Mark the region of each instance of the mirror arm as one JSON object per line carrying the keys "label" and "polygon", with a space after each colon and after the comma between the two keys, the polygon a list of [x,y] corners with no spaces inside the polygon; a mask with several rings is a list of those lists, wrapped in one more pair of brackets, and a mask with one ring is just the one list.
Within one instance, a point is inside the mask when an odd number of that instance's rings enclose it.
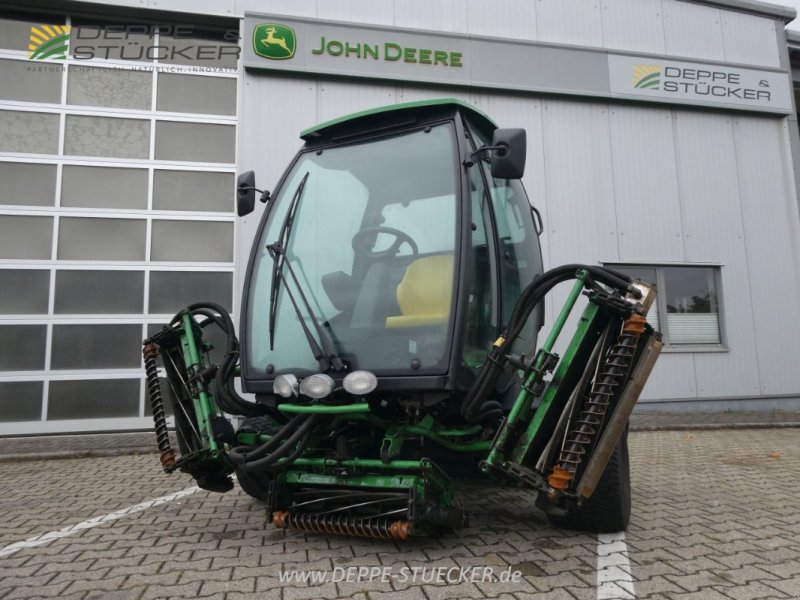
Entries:
{"label": "mirror arm", "polygon": [[477,156],[481,159],[486,158],[490,151],[496,151],[498,156],[502,157],[508,152],[508,144],[502,143],[494,146],[483,146],[470,153],[467,159],[463,164],[467,167],[471,167],[474,163],[473,159]]}
{"label": "mirror arm", "polygon": [[260,202],[265,203],[271,198],[271,192],[268,190],[261,190],[255,187],[240,186],[238,188],[239,192],[244,192],[253,190],[261,194],[260,198]]}

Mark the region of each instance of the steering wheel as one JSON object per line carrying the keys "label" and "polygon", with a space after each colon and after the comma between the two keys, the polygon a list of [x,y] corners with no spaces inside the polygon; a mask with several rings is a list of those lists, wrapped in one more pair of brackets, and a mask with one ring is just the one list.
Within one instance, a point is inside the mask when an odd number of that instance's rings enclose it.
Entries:
{"label": "steering wheel", "polygon": [[[396,256],[400,248],[404,244],[409,244],[412,254],[404,258],[413,259],[419,255],[417,243],[407,234],[394,228],[388,227],[370,227],[361,230],[355,234],[352,240],[352,248],[356,254],[372,259],[377,259],[390,258]],[[373,244],[378,234],[390,234],[395,237],[395,241],[386,250],[378,251],[374,251],[366,245],[371,241]]]}

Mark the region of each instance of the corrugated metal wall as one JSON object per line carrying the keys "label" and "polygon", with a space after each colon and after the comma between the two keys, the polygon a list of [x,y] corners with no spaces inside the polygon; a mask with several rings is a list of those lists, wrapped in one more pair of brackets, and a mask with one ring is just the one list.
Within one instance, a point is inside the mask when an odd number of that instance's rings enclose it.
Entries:
{"label": "corrugated metal wall", "polygon": [[[797,208],[786,120],[765,117],[615,105],[597,102],[513,97],[453,91],[442,92],[401,86],[346,83],[246,74],[242,108],[241,168],[256,170],[260,185],[272,187],[299,145],[298,131],[322,120],[375,105],[452,94],[478,105],[504,126],[522,126],[528,130],[529,148],[526,188],[547,221],[543,249],[546,264],[640,261],[721,264],[724,323],[729,352],[677,352],[664,354],[644,394],[648,400],[800,395],[800,371],[796,368],[792,341],[800,336],[798,320],[780,317],[799,295],[800,285],[795,267],[800,257]],[[203,7],[220,14],[240,14],[251,11],[588,46],[769,67],[780,66],[779,20],[675,0],[506,0],[501,7],[481,0],[222,0]],[[239,263],[245,265],[257,218],[252,216],[244,221]],[[198,3],[182,0],[144,0],[161,9],[197,11]],[[565,292],[559,289],[549,313]]]}
{"label": "corrugated metal wall", "polygon": [[117,0],[114,4],[156,9],[240,16],[247,11],[453,32],[661,54],[698,59],[719,60],[774,67],[779,65],[776,21],[770,18],[707,6],[681,0],[504,0],[500,4],[483,0]]}
{"label": "corrugated metal wall", "polygon": [[[800,294],[800,279],[796,271],[800,233],[785,120],[775,118],[619,105],[592,102],[467,93],[454,93],[492,115],[501,126],[522,126],[528,130],[528,164],[524,182],[534,204],[541,210],[547,227],[542,241],[546,265],[607,262],[708,263],[721,265],[724,320],[729,352],[673,352],[664,354],[646,391],[646,399],[681,399],[794,394],[800,391],[800,371],[794,365],[793,340],[800,338],[800,321],[779,317]],[[327,82],[248,74],[245,84],[242,137],[243,168],[256,169],[260,185],[272,186],[300,144],[298,131],[314,123],[374,105],[440,96],[439,91],[397,86]],[[240,263],[244,265],[256,218],[246,219]],[[549,319],[565,292],[558,290],[549,308]]]}

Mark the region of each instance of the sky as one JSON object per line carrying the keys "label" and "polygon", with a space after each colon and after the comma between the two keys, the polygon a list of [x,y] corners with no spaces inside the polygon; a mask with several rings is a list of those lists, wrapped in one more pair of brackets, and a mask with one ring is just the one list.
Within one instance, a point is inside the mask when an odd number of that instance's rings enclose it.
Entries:
{"label": "sky", "polygon": [[[794,7],[797,11],[800,15],[800,0],[770,0],[771,3]],[[794,21],[788,24],[787,28],[793,30],[800,31],[800,18],[796,18]]]}

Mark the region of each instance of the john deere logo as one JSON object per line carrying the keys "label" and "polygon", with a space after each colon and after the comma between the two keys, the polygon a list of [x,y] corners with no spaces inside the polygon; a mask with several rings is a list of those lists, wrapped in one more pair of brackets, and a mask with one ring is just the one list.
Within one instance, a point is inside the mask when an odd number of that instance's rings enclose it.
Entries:
{"label": "john deere logo", "polygon": [[65,25],[40,25],[31,27],[28,50],[28,59],[39,60],[51,59],[62,60],[66,58],[68,48],[70,27]]}
{"label": "john deere logo", "polygon": [[284,25],[271,23],[257,25],[254,30],[253,37],[253,46],[256,54],[265,58],[276,60],[290,59],[295,55],[296,39],[295,31],[290,27]]}
{"label": "john deere logo", "polygon": [[641,89],[649,89],[660,90],[661,67],[656,65],[635,64],[633,67],[633,87]]}

